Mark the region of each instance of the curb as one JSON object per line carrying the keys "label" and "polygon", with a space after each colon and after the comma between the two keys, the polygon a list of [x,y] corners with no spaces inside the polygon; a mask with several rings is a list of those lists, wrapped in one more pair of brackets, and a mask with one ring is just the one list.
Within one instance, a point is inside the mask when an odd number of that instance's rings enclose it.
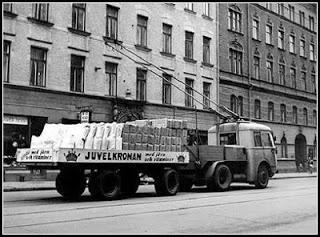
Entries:
{"label": "curb", "polygon": [[[5,187],[4,189],[3,187],[3,192],[8,192],[25,191],[33,191],[50,190],[54,190],[57,188],[53,187],[20,187],[22,188],[14,187]],[[317,177],[317,174],[313,174],[315,175],[303,176],[291,176],[275,177],[270,178],[272,179],[282,179],[299,178],[310,178]]]}

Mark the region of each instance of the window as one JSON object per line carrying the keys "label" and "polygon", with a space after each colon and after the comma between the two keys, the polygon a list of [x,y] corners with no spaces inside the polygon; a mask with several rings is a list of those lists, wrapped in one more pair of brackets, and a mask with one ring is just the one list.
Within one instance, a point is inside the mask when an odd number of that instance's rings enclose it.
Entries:
{"label": "window", "polygon": [[232,9],[229,8],[228,15],[228,29],[233,31],[240,32],[241,32],[241,13]]}
{"label": "window", "polygon": [[167,74],[163,74],[163,77],[166,79],[163,79],[163,83],[162,98],[162,103],[165,104],[171,104],[171,78],[173,77]]}
{"label": "window", "polygon": [[301,81],[302,90],[306,90],[306,73],[307,72],[303,71],[301,73],[301,77],[302,83]]}
{"label": "window", "polygon": [[243,52],[232,49],[230,49],[230,56],[231,68],[231,72],[241,75],[242,73],[242,53]]}
{"label": "window", "polygon": [[296,124],[298,123],[297,111],[297,107],[295,106],[293,106],[293,123]]}
{"label": "window", "polygon": [[300,25],[305,26],[305,16],[304,12],[300,11],[299,12],[299,18],[300,22],[299,20]]}
{"label": "window", "polygon": [[307,127],[308,123],[308,113],[306,108],[303,109],[303,113],[304,125],[306,125]]}
{"label": "window", "polygon": [[163,24],[163,52],[171,54],[172,52],[172,27],[171,25]]}
{"label": "window", "polygon": [[294,35],[290,35],[289,38],[289,52],[291,53],[295,53],[295,36]]}
{"label": "window", "polygon": [[278,14],[282,16],[284,15],[284,5],[285,4],[281,3],[279,4],[278,5]]}
{"label": "window", "polygon": [[311,43],[309,47],[311,48],[309,48],[310,50],[310,60],[314,61],[315,59],[315,48],[314,44]]}
{"label": "window", "polygon": [[286,122],[286,105],[285,104],[281,104],[280,107],[280,121],[282,122]]}
{"label": "window", "polygon": [[272,102],[268,102],[268,120],[270,121],[274,121],[274,103]]}
{"label": "window", "polygon": [[226,133],[224,134],[220,134],[220,145],[236,145],[236,133]]}
{"label": "window", "polygon": [[240,96],[238,98],[238,114],[241,116],[243,116],[243,98],[244,97]]}
{"label": "window", "polygon": [[31,47],[31,62],[30,85],[36,86],[40,86],[45,87],[46,83],[46,71],[47,53],[47,49],[39,48],[35,47]]}
{"label": "window", "polygon": [[254,39],[258,40],[259,36],[259,21],[255,19],[253,19],[252,26],[253,24],[252,35],[253,39]]}
{"label": "window", "polygon": [[210,108],[210,90],[211,84],[209,83],[203,82],[203,95],[204,95],[203,99],[204,109],[206,109]]}
{"label": "window", "polygon": [[193,33],[191,32],[186,31],[185,34],[185,57],[189,59],[193,59]]}
{"label": "window", "polygon": [[290,76],[292,84],[292,87],[295,88],[296,88],[296,69],[294,68],[290,68]]}
{"label": "window", "polygon": [[204,4],[203,2],[204,11],[204,15],[210,17],[210,3],[205,2]]}
{"label": "window", "polygon": [[12,3],[3,3],[3,10],[7,12],[12,12]]}
{"label": "window", "polygon": [[108,91],[108,95],[112,96],[116,96],[117,94],[117,64],[108,62],[106,62],[105,67],[106,76],[107,82],[107,86],[106,91]]}
{"label": "window", "polygon": [[314,31],[314,18],[311,16],[309,16],[309,29],[312,31]]}
{"label": "window", "polygon": [[317,126],[315,125],[317,125],[317,114],[316,110],[313,110],[313,125]]}
{"label": "window", "polygon": [[272,10],[272,3],[266,3],[266,8],[270,10]]}
{"label": "window", "polygon": [[2,71],[3,75],[3,81],[5,82],[9,82],[10,63],[10,58],[11,46],[11,42],[9,41],[4,40],[3,49],[3,67]]}
{"label": "window", "polygon": [[260,100],[255,100],[254,105],[254,114],[255,118],[260,119],[261,117],[261,104]]}
{"label": "window", "polygon": [[106,30],[106,34],[107,38],[113,39],[117,39],[118,35],[118,8],[113,7],[109,5],[107,5],[107,9]]}
{"label": "window", "polygon": [[255,147],[262,147],[261,134],[261,132],[255,131],[254,132],[254,139]]}
{"label": "window", "polygon": [[300,56],[306,57],[305,56],[305,42],[302,38],[300,41]]}
{"label": "window", "polygon": [[137,20],[137,43],[140,47],[141,46],[147,47],[147,24],[148,18],[140,15],[138,15]]}
{"label": "window", "polygon": [[186,92],[185,103],[186,107],[192,107],[194,106],[193,93],[193,80],[189,79],[186,78],[186,86],[185,88]]}
{"label": "window", "polygon": [[262,146],[265,147],[272,147],[272,143],[270,134],[271,133],[262,131],[261,134],[261,138]]}
{"label": "window", "polygon": [[267,73],[267,81],[271,83],[272,81],[273,83],[273,63],[270,61],[266,61]]}
{"label": "window", "polygon": [[146,83],[147,71],[138,68],[137,71],[137,95],[136,93],[137,100],[144,101],[146,101]]}
{"label": "window", "polygon": [[230,110],[236,113],[237,113],[237,97],[235,95],[231,95],[230,100]]}
{"label": "window", "polygon": [[72,28],[78,30],[85,31],[85,27],[86,9],[86,4],[77,3],[73,3],[72,6]]}
{"label": "window", "polygon": [[281,142],[281,157],[286,158],[288,157],[287,150],[287,141],[285,137],[282,137]]}
{"label": "window", "polygon": [[32,3],[32,14],[33,18],[34,18],[41,21],[48,21],[49,5],[48,3]]}
{"label": "window", "polygon": [[270,25],[266,25],[266,43],[268,44],[272,44],[272,26]]}
{"label": "window", "polygon": [[316,93],[316,87],[315,76],[314,72],[311,72],[311,80],[312,92]]}
{"label": "window", "polygon": [[185,9],[192,11],[193,11],[193,3],[191,3],[189,2],[185,4]]}
{"label": "window", "polygon": [[295,11],[294,6],[290,5],[289,6],[289,18],[291,21],[295,21]]}
{"label": "window", "polygon": [[203,39],[203,62],[206,63],[210,64],[210,43],[211,39],[207,37],[204,36]]}
{"label": "window", "polygon": [[283,64],[279,64],[279,84],[281,85],[285,85],[285,65]]}
{"label": "window", "polygon": [[259,57],[254,57],[254,78],[259,79],[260,77],[260,61]]}
{"label": "window", "polygon": [[71,73],[70,86],[70,90],[76,92],[84,92],[84,73],[85,61],[85,57],[81,56],[73,55],[71,55]]}
{"label": "window", "polygon": [[278,32],[278,48],[283,49],[284,49],[284,31],[280,30]]}

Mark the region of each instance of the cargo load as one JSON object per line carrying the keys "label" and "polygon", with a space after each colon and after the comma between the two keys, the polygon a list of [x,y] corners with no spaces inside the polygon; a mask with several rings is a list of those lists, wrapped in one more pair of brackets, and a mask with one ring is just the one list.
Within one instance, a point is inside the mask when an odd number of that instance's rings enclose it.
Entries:
{"label": "cargo load", "polygon": [[70,125],[60,124],[45,124],[44,128],[40,136],[32,136],[30,148],[51,148],[55,150],[62,148],[76,148],[104,150],[135,150],[158,151],[169,151],[180,152],[183,145],[187,145],[187,121],[185,120],[169,119],[166,118],[162,119],[139,120],[122,123],[112,122],[114,123],[86,123]]}

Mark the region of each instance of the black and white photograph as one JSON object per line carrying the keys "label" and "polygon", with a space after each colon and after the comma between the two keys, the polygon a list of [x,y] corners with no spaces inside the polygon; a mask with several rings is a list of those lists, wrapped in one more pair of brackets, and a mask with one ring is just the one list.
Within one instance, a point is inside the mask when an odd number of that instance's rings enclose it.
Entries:
{"label": "black and white photograph", "polygon": [[119,2],[2,2],[2,235],[318,235],[318,68],[318,2]]}

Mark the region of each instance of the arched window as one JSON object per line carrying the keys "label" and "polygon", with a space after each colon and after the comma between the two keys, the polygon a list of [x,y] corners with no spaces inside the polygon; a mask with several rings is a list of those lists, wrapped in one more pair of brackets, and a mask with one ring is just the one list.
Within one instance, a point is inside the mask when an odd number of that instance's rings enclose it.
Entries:
{"label": "arched window", "polygon": [[254,114],[255,118],[260,119],[261,117],[261,105],[260,100],[256,99],[254,103]]}
{"label": "arched window", "polygon": [[293,123],[296,124],[298,123],[297,111],[297,107],[295,106],[293,106]]}
{"label": "arched window", "polygon": [[272,102],[268,102],[268,119],[269,121],[273,121],[274,119],[274,103]]}
{"label": "arched window", "polygon": [[284,135],[281,140],[281,157],[287,158],[288,157],[287,150],[287,141]]}
{"label": "arched window", "polygon": [[286,105],[285,104],[281,104],[280,107],[280,114],[281,118],[280,116],[281,122],[286,122]]}

